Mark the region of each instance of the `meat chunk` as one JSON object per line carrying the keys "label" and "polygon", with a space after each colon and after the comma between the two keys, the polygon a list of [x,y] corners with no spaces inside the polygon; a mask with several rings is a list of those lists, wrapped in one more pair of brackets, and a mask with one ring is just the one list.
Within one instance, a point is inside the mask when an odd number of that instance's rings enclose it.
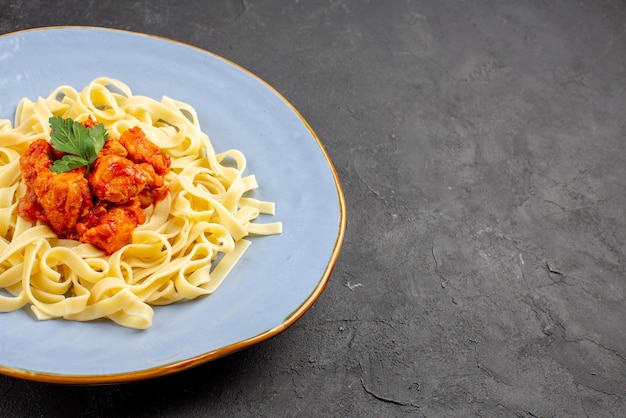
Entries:
{"label": "meat chunk", "polygon": [[117,206],[110,209],[103,216],[99,218],[98,224],[86,230],[80,238],[80,242],[91,244],[103,250],[109,255],[131,242],[132,233],[136,226],[145,222],[145,213],[139,206],[139,202],[135,200],[132,204],[124,206]]}
{"label": "meat chunk", "polygon": [[32,186],[27,186],[25,195],[18,201],[17,211],[20,216],[28,221],[33,221],[38,219],[47,223],[47,219],[44,211],[37,199],[37,197]]}
{"label": "meat chunk", "polygon": [[91,115],[89,115],[87,119],[80,123],[87,128],[92,128],[98,125],[98,123],[97,121],[93,119]]}
{"label": "meat chunk", "polygon": [[30,144],[27,150],[20,158],[20,165],[22,176],[27,185],[31,185],[39,173],[49,170],[52,165],[51,154],[52,148],[49,142],[44,139],[38,139]]}
{"label": "meat chunk", "polygon": [[115,203],[123,203],[128,201],[142,191],[150,179],[148,174],[136,164],[129,160],[118,155],[101,155],[96,161],[94,169],[89,175],[89,183],[94,194],[100,199]]}
{"label": "meat chunk", "polygon": [[165,198],[169,192],[169,187],[165,183],[163,176],[156,173],[152,165],[146,163],[142,163],[137,165],[146,175],[148,179],[145,188],[137,195],[143,208],[147,207]]}
{"label": "meat chunk", "polygon": [[100,152],[100,156],[105,155],[117,155],[125,158],[128,154],[128,152],[124,146],[117,140],[109,137],[109,138],[105,143],[103,147]]}
{"label": "meat chunk", "polygon": [[75,231],[78,220],[89,212],[93,205],[91,194],[88,182],[81,171],[71,171],[63,173],[56,173],[49,171],[43,171],[33,180],[33,189],[39,203],[44,211],[48,224],[62,238],[75,238]]}
{"label": "meat chunk", "polygon": [[44,211],[37,199],[33,186],[33,182],[41,172],[49,171],[52,164],[51,155],[52,148],[49,142],[44,139],[40,139],[31,143],[26,151],[20,158],[20,167],[23,179],[26,185],[26,193],[20,200],[18,204],[18,214],[28,221],[33,221],[37,219],[48,222]]}
{"label": "meat chunk", "polygon": [[137,164],[146,163],[150,164],[159,175],[163,175],[167,173],[170,165],[170,158],[165,155],[158,147],[147,138],[142,130],[138,127],[133,127],[124,132],[118,141],[128,150],[128,158]]}

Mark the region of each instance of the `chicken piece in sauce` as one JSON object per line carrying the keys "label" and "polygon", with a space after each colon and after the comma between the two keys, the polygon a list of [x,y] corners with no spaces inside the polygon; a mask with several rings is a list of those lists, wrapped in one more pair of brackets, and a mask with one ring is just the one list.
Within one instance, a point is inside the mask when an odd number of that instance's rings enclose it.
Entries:
{"label": "chicken piece in sauce", "polygon": [[88,182],[81,170],[73,170],[68,172],[58,173],[47,171],[40,173],[33,182],[33,188],[38,201],[44,212],[50,226],[61,238],[77,238],[76,231],[76,226],[79,220],[89,212],[93,206],[91,194]]}
{"label": "chicken piece in sauce", "polygon": [[98,223],[85,231],[80,238],[80,242],[91,244],[103,250],[109,255],[118,250],[131,241],[132,233],[138,224],[145,222],[145,212],[140,208],[138,199],[129,205],[115,206],[110,209],[102,216],[98,219]]}
{"label": "chicken piece in sauce", "polygon": [[142,207],[146,207],[154,203],[164,199],[169,191],[169,187],[165,185],[164,177],[156,173],[153,166],[147,163],[142,163],[137,165],[148,178],[146,186],[138,195]]}
{"label": "chicken piece in sauce", "polygon": [[139,166],[126,158],[116,155],[100,155],[96,160],[93,171],[89,175],[89,183],[95,196],[102,200],[114,203],[125,203],[138,194],[143,190],[150,178]]}
{"label": "chicken piece in sauce", "polygon": [[156,145],[146,138],[145,134],[141,128],[137,127],[133,127],[124,132],[118,141],[125,147],[128,152],[128,158],[137,164],[146,163],[150,164],[154,169],[157,174],[162,175],[166,174],[170,164],[170,158],[165,155]]}
{"label": "chicken piece in sauce", "polygon": [[52,164],[50,157],[51,149],[50,143],[44,139],[39,139],[30,144],[29,149],[20,157],[20,167],[23,179],[27,187],[25,196],[21,198],[18,204],[18,214],[28,221],[33,221],[37,219],[46,221],[45,213],[38,201],[32,185],[33,182],[40,172],[49,171]]}
{"label": "chicken piece in sauce", "polygon": [[49,170],[52,164],[51,156],[52,152],[51,145],[43,138],[32,143],[20,160],[22,175],[27,186],[27,193],[20,201],[18,205],[18,213],[24,218],[31,221],[37,219],[47,222],[59,237],[67,238],[76,236],[75,229],[78,220],[92,208],[92,200],[88,182],[84,175],[84,171],[76,170],[64,173],[55,173]]}
{"label": "chicken piece in sauce", "polygon": [[20,158],[20,165],[22,176],[27,185],[32,185],[33,180],[42,172],[48,171],[52,165],[51,155],[52,151],[52,146],[46,139],[38,139],[30,144],[29,148],[26,151]]}
{"label": "chicken piece in sauce", "polygon": [[105,143],[99,154],[100,156],[107,155],[117,155],[123,157],[127,157],[128,152],[124,146],[116,139],[109,137]]}

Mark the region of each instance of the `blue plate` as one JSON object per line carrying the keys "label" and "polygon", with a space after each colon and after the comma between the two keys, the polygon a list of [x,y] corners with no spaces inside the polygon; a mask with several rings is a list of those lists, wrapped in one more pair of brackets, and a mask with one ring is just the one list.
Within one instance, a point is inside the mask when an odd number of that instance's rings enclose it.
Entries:
{"label": "blue plate", "polygon": [[37,321],[28,309],[0,315],[0,373],[26,379],[70,384],[113,383],[156,377],[185,369],[239,350],[278,334],[299,319],[322,293],[338,256],[345,230],[345,202],[336,173],[316,134],[291,104],[264,81],[228,60],[191,46],[153,36],[109,29],[80,27],[56,27],[29,30],[0,36],[0,119],[13,119],[17,104],[24,96],[34,100],[65,84],[80,89],[97,77],[105,76],[122,80],[137,94],[149,96],[158,100],[164,95],[191,104],[197,111],[202,129],[209,135],[217,152],[235,148],[243,152],[248,161],[247,172],[255,174],[260,185],[255,197],[276,202],[276,216],[259,221],[282,221],[284,231],[281,235],[255,238],[243,258],[214,294],[190,302],[155,308],[153,327],[144,331],[127,329],[108,321],[82,323],[63,320]]}

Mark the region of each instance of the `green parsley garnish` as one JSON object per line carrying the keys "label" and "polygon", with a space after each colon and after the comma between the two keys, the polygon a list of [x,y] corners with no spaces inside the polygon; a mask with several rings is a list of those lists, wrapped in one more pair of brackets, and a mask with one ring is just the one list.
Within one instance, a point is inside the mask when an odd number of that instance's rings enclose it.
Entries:
{"label": "green parsley garnish", "polygon": [[63,119],[62,117],[58,116],[49,118],[49,124],[52,130],[51,139],[52,146],[55,150],[67,153],[62,158],[55,161],[49,170],[58,173],[66,172],[83,166],[87,166],[87,172],[90,166],[96,159],[106,140],[108,135],[103,124],[99,124],[92,128],[88,128],[79,122],[75,121],[70,118]]}

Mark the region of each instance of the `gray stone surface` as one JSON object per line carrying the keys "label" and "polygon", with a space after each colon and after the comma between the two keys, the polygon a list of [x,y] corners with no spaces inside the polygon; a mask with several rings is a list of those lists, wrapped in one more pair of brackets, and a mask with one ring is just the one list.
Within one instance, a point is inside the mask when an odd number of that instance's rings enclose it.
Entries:
{"label": "gray stone surface", "polygon": [[179,40],[220,54],[265,79],[295,105],[316,131],[335,164],[346,194],[348,222],[344,247],[326,291],[310,311],[284,333],[255,347],[185,372],[158,379],[116,386],[65,387],[0,377],[0,416],[227,416],[626,417],[626,193],[626,2],[617,0],[590,2],[552,1],[260,1],[130,1],[0,2],[0,33],[47,25],[95,25],[145,32]]}

